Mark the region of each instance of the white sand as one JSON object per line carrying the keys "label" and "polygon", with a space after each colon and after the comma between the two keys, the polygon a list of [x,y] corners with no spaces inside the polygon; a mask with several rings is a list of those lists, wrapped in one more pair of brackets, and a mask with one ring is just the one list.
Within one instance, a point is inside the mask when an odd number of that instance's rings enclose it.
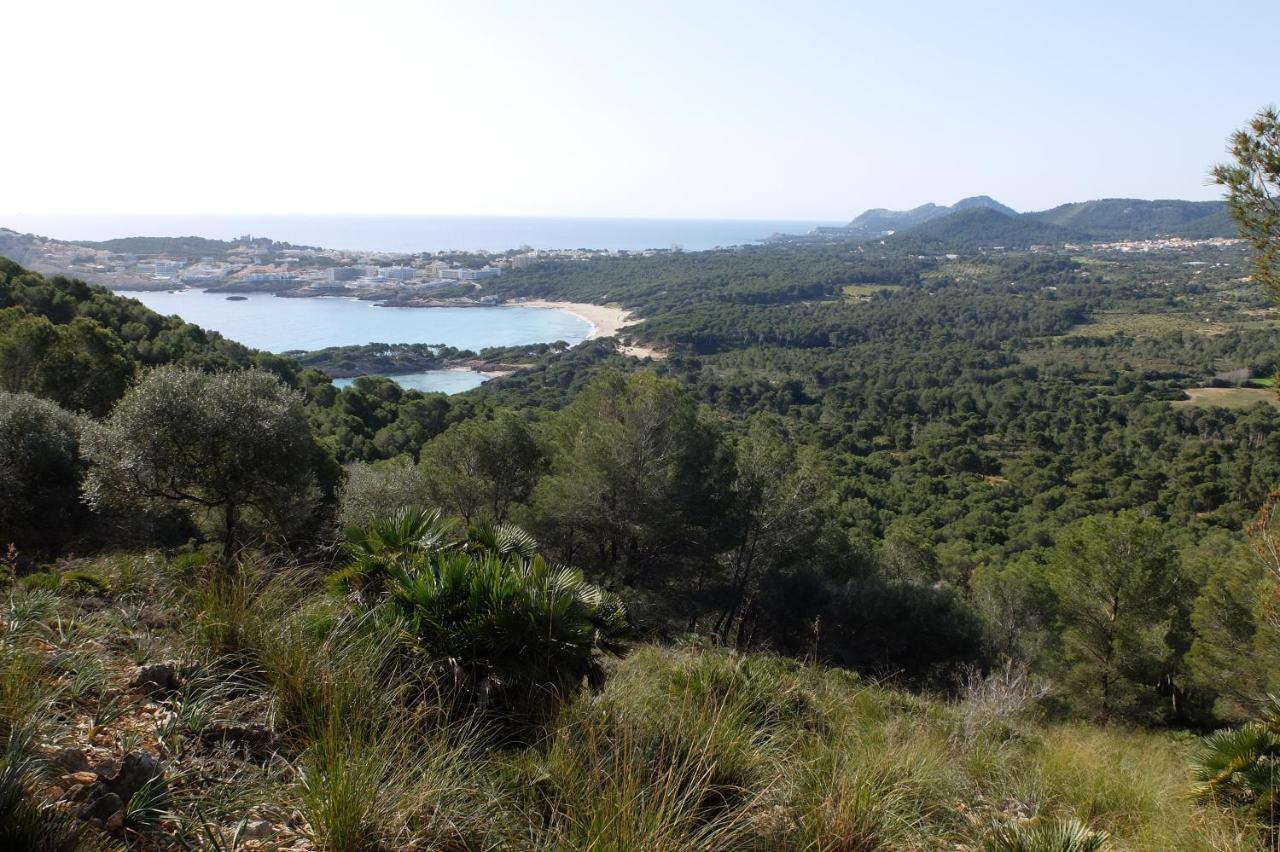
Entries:
{"label": "white sand", "polygon": [[618,331],[634,322],[629,311],[617,306],[601,305],[586,303],[559,302],[535,299],[529,299],[512,302],[523,306],[564,310],[581,317],[592,326],[587,339],[616,335]]}
{"label": "white sand", "polygon": [[[537,299],[513,300],[512,303],[530,307],[557,309],[572,313],[586,320],[591,327],[586,339],[614,336],[623,329],[638,322],[629,311],[616,305],[604,305],[553,301]],[[621,353],[638,358],[651,358],[659,360],[665,357],[665,353],[648,347],[633,346],[620,346]]]}

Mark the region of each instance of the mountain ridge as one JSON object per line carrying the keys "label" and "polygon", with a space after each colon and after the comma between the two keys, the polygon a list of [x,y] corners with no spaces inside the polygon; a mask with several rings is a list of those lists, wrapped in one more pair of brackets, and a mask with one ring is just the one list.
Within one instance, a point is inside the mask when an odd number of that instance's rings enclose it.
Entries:
{"label": "mountain ridge", "polygon": [[959,247],[1004,244],[1018,248],[1033,244],[1056,244],[1069,241],[1096,241],[1179,237],[1197,239],[1236,236],[1225,202],[1158,199],[1109,198],[1067,203],[1045,210],[1020,213],[985,194],[962,199],[949,207],[930,203],[903,212],[878,207],[863,212],[844,227],[819,229],[815,236],[846,236],[852,239],[892,239],[893,243]]}
{"label": "mountain ridge", "polygon": [[843,227],[847,230],[871,237],[879,236],[917,226],[953,213],[971,209],[993,209],[1008,215],[1018,215],[1016,211],[985,195],[962,198],[951,206],[929,203],[904,211],[897,211],[885,208],[876,208],[865,211]]}

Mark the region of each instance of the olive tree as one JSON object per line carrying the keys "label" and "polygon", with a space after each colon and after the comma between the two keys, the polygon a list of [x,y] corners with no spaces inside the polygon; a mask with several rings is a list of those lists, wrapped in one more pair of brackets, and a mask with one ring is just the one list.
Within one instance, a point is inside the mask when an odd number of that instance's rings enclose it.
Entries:
{"label": "olive tree", "polygon": [[163,367],[146,374],[121,400],[109,418],[87,431],[85,447],[91,466],[84,489],[92,506],[151,506],[177,503],[196,513],[212,514],[220,524],[224,558],[230,559],[247,509],[278,523],[315,493],[316,448],[300,394],[285,387],[274,375],[258,370],[206,374],[190,368]]}
{"label": "olive tree", "polygon": [[56,549],[59,538],[81,508],[77,492],[81,469],[79,447],[83,419],[51,402],[25,393],[15,394],[0,392],[0,552],[9,545],[47,550]]}
{"label": "olive tree", "polygon": [[338,518],[340,524],[344,527],[367,524],[379,517],[389,516],[403,508],[427,505],[430,501],[425,473],[407,457],[401,456],[394,459],[373,463],[355,462],[346,466],[346,477],[340,492]]}

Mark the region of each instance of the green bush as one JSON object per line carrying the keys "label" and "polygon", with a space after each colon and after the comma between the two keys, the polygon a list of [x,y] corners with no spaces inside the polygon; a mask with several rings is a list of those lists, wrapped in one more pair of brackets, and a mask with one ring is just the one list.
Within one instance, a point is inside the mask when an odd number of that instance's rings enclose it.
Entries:
{"label": "green bush", "polygon": [[1203,739],[1193,758],[1197,788],[1200,795],[1217,803],[1247,810],[1264,822],[1276,825],[1280,819],[1280,702],[1272,696],[1272,704],[1259,720],[1238,728],[1219,731]]}
{"label": "green bush", "polygon": [[535,552],[536,543],[527,533],[509,525],[472,528],[466,540],[449,539],[437,513],[405,510],[349,532],[348,547],[356,559],[333,578],[338,585],[358,592],[365,601],[383,600],[398,619],[405,649],[419,672],[468,709],[521,721],[542,720],[586,680],[597,683],[603,680],[602,659],[625,653],[629,627],[625,610],[619,598],[585,581],[580,571],[551,565]]}

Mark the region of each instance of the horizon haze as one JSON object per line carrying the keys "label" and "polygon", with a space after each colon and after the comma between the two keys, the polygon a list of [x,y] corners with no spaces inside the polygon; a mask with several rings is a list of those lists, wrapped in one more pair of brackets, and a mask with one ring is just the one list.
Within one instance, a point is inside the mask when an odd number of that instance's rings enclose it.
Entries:
{"label": "horizon haze", "polygon": [[1225,56],[1225,43],[1242,21],[1260,33],[1280,27],[1280,6],[1262,2],[1219,2],[1210,16],[1192,4],[1075,4],[1069,11],[990,2],[976,11],[933,2],[908,11],[813,1],[782,9],[720,2],[613,9],[567,0],[529,9],[516,4],[480,3],[259,4],[179,5],[142,2],[123,7],[76,2],[22,3],[10,12],[11,68],[24,69],[25,131],[6,136],[9,170],[0,215],[226,214],[467,215],[551,217],[847,221],[868,207],[903,209],[985,193],[1021,211],[1100,197],[1212,199],[1207,169],[1226,158],[1226,137],[1273,98],[1266,51]]}

